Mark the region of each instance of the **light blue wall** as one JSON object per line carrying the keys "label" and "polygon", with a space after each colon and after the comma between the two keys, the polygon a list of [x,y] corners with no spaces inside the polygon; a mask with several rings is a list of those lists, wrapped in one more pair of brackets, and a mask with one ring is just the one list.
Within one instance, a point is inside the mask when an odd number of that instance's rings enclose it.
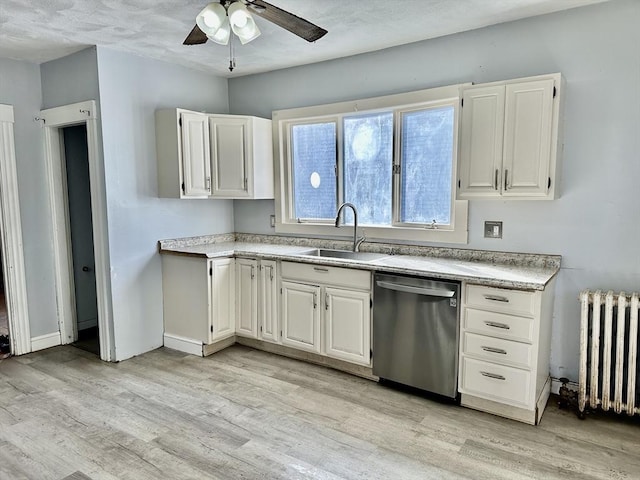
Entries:
{"label": "light blue wall", "polygon": [[43,63],[40,67],[42,83],[42,93],[43,109],[51,108],[88,100],[94,100],[98,103],[99,97],[98,74],[96,47],[90,47],[75,53],[49,62]]}
{"label": "light blue wall", "polygon": [[[637,246],[640,236],[638,180],[640,176],[640,87],[640,2],[636,0],[616,1],[528,19],[363,55],[307,66],[229,80],[230,113],[270,117],[273,110],[375,96],[470,81],[478,83],[561,71],[566,78],[565,144],[562,171],[561,198],[554,202],[470,201],[469,248],[508,251],[562,254],[564,263],[557,283],[552,346],[552,376],[577,379],[579,336],[578,292],[585,287],[632,291],[640,290],[640,251]],[[273,201],[249,202],[235,201],[235,231],[269,233],[269,215],[274,213]],[[483,239],[484,220],[503,220],[505,237],[501,240]]]}
{"label": "light blue wall", "polygon": [[50,239],[50,225],[41,125],[33,119],[40,112],[42,101],[39,65],[0,58],[0,103],[14,106],[14,132],[23,243],[24,248],[27,292],[31,334],[34,337],[57,331],[58,327],[56,314],[52,255],[53,251]]}
{"label": "light blue wall", "polygon": [[159,108],[179,107],[216,113],[228,113],[227,80],[166,63],[98,47],[98,64],[107,205],[116,359],[121,360],[163,345],[161,261],[157,249],[158,239],[232,232],[234,227],[232,201],[182,200],[158,198],[154,113]]}

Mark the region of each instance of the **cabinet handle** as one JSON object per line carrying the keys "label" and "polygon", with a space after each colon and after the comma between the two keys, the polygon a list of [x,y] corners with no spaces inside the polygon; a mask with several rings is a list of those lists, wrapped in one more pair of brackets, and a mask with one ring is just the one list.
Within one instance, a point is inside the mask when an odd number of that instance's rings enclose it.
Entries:
{"label": "cabinet handle", "polygon": [[496,169],[495,171],[495,175],[494,186],[495,190],[498,190],[499,186],[499,169]]}
{"label": "cabinet handle", "polygon": [[482,346],[481,349],[487,352],[493,353],[506,355],[507,354],[507,350],[491,347]]}
{"label": "cabinet handle", "polygon": [[505,303],[509,303],[509,299],[507,297],[494,295],[484,295],[484,298],[487,300],[501,302]]}
{"label": "cabinet handle", "polygon": [[504,189],[505,191],[508,190],[508,169],[505,169]]}
{"label": "cabinet handle", "polygon": [[329,270],[328,268],[318,267],[313,267],[314,271],[321,272],[325,272],[323,273],[329,272]]}
{"label": "cabinet handle", "polygon": [[328,310],[329,306],[329,294],[327,293],[325,293],[325,310]]}
{"label": "cabinet handle", "polygon": [[498,328],[508,330],[510,329],[510,326],[506,324],[488,321],[485,321],[484,324],[490,327]]}
{"label": "cabinet handle", "polygon": [[490,378],[498,380],[502,380],[503,381],[507,379],[504,376],[488,372],[481,371],[480,373],[484,376]]}

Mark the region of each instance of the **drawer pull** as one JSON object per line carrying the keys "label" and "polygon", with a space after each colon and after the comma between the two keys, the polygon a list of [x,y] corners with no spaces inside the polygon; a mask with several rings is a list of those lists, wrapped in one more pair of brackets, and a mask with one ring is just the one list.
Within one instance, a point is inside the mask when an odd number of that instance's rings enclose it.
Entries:
{"label": "drawer pull", "polygon": [[505,297],[501,296],[493,295],[486,295],[485,293],[484,298],[487,300],[501,302],[505,303],[509,303],[509,299]]}
{"label": "drawer pull", "polygon": [[480,373],[484,376],[490,378],[498,380],[502,380],[503,381],[507,379],[504,376],[488,372],[481,371]]}
{"label": "drawer pull", "polygon": [[507,351],[503,349],[491,347],[482,346],[481,349],[487,352],[493,353],[506,355],[507,353]]}
{"label": "drawer pull", "polygon": [[496,322],[486,321],[485,320],[484,324],[490,327],[498,328],[508,330],[510,329],[510,326],[506,324]]}
{"label": "drawer pull", "polygon": [[327,268],[317,267],[313,267],[314,271],[321,272],[325,272],[323,273],[329,272],[329,269]]}

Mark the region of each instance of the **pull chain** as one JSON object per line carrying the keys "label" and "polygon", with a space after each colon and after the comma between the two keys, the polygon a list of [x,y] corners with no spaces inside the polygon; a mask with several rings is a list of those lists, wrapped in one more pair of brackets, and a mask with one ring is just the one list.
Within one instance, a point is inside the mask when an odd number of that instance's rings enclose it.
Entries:
{"label": "pull chain", "polygon": [[234,53],[233,42],[233,36],[232,34],[229,40],[229,71],[232,72],[236,65]]}

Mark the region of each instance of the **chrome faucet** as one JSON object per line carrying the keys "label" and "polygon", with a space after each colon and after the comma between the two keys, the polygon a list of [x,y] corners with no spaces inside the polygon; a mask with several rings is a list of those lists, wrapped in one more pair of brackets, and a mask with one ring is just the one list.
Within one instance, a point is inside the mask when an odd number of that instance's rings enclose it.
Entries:
{"label": "chrome faucet", "polygon": [[336,217],[335,222],[335,227],[340,227],[340,216],[342,211],[345,207],[349,207],[352,209],[354,216],[354,222],[353,245],[353,252],[358,252],[361,244],[365,239],[364,232],[362,237],[358,238],[357,233],[358,219],[356,206],[351,203],[345,202],[339,206]]}

